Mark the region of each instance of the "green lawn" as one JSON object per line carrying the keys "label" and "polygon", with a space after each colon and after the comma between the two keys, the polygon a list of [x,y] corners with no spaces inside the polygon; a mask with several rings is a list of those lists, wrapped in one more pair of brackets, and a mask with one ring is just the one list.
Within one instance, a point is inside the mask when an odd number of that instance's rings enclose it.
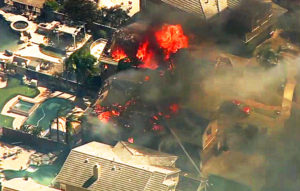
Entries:
{"label": "green lawn", "polygon": [[[8,101],[12,98],[18,95],[23,95],[29,97],[34,97],[38,95],[40,93],[39,92],[37,88],[32,88],[25,85],[22,85],[20,80],[16,78],[10,78],[8,81],[8,85],[6,88],[0,89],[0,110],[2,111],[3,108],[7,101]],[[0,126],[3,127],[12,127],[13,118],[6,116],[4,116],[0,114]]]}

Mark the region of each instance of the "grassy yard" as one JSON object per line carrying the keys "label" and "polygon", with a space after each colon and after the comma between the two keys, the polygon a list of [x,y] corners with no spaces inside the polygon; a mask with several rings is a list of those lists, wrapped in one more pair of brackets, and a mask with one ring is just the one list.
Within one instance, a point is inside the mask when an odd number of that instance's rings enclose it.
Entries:
{"label": "grassy yard", "polygon": [[[29,97],[34,97],[38,95],[39,93],[38,89],[36,88],[32,88],[25,85],[22,85],[20,80],[16,78],[10,78],[8,81],[8,85],[6,88],[0,89],[0,110],[2,111],[3,108],[7,101],[8,101],[12,98],[18,95],[23,95]],[[0,114],[0,126],[5,127],[12,127],[13,118],[6,116],[4,116]]]}

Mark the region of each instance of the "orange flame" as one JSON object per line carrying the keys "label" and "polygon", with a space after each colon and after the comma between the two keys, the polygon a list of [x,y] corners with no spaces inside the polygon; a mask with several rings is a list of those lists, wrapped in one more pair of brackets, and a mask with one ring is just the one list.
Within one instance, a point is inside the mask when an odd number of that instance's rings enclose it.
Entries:
{"label": "orange flame", "polygon": [[102,122],[104,123],[108,123],[110,119],[112,116],[111,112],[109,111],[105,111],[107,112],[103,112],[98,115],[98,119]]}
{"label": "orange flame", "polygon": [[146,68],[154,70],[158,68],[158,65],[153,58],[154,54],[149,48],[149,41],[144,42],[146,43],[141,44],[137,52],[136,57],[144,63],[138,66],[141,68]]}
{"label": "orange flame", "polygon": [[112,55],[112,57],[115,61],[119,61],[127,57],[126,53],[125,52],[122,48],[118,47],[117,48],[113,50]]}
{"label": "orange flame", "polygon": [[182,29],[181,25],[164,25],[161,30],[160,30],[155,33],[156,39],[160,47],[164,49],[165,53],[165,59],[169,59],[171,53],[175,53],[180,49],[189,47],[188,46],[188,37],[184,35],[183,29]]}

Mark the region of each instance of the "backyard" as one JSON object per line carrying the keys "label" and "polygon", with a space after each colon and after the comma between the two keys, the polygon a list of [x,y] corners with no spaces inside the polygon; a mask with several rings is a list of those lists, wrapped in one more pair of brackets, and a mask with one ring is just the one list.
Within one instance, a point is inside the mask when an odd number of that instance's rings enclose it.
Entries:
{"label": "backyard", "polygon": [[[39,94],[39,92],[37,88],[30,87],[22,84],[21,80],[20,80],[16,78],[9,78],[8,81],[8,85],[6,88],[0,89],[0,96],[1,94],[0,101],[0,110],[2,111],[3,108],[7,101],[18,95],[21,95],[33,98]],[[12,127],[12,123],[14,119],[12,117],[6,116],[0,114],[0,126],[3,127]]]}

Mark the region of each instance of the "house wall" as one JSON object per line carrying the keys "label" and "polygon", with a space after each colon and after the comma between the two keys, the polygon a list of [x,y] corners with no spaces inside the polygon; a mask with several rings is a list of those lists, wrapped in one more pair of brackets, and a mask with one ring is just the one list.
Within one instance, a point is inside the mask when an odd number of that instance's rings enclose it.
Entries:
{"label": "house wall", "polygon": [[206,19],[209,19],[226,9],[228,6],[228,0],[199,0],[201,3],[202,8]]}

